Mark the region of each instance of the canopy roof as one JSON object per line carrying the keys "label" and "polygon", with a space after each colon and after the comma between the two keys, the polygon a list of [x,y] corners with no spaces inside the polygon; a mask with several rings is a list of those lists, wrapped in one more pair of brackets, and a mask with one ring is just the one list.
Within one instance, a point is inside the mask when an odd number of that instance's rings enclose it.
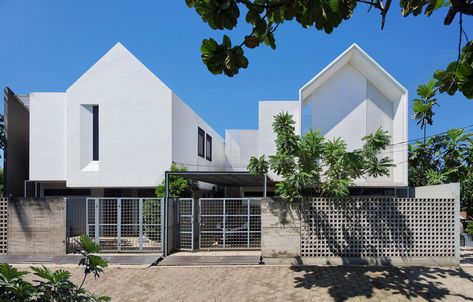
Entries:
{"label": "canopy roof", "polygon": [[256,187],[265,185],[265,176],[257,176],[253,175],[248,172],[238,171],[181,171],[177,172],[167,171],[165,175],[172,176],[177,176],[182,177],[186,179],[208,183],[220,186],[233,187]]}

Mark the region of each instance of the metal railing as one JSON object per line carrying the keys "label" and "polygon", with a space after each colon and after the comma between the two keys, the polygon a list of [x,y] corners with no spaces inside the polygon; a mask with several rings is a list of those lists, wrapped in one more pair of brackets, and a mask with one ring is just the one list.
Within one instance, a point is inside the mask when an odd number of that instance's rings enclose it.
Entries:
{"label": "metal railing", "polygon": [[163,218],[163,200],[156,198],[87,198],[86,205],[86,234],[102,247],[102,251],[111,252],[162,252],[163,230],[162,224]]}
{"label": "metal railing", "polygon": [[259,249],[261,246],[261,198],[203,198],[199,200],[200,237],[199,235],[200,248],[205,249]]}

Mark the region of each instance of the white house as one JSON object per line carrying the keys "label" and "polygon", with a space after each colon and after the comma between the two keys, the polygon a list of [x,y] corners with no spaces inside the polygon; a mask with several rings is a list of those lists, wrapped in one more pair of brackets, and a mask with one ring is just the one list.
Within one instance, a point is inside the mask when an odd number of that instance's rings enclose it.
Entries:
{"label": "white house", "polygon": [[[357,186],[366,187],[382,187],[391,188],[404,187],[408,186],[407,169],[407,142],[408,138],[407,131],[408,116],[407,111],[408,95],[407,90],[388,73],[357,45],[353,44],[299,90],[299,100],[287,101],[263,101],[259,103],[259,119],[258,130],[227,130],[225,135],[227,159],[226,163],[227,169],[245,169],[251,155],[275,154],[275,135],[272,129],[273,116],[282,111],[292,114],[296,122],[296,131],[298,135],[304,134],[310,129],[320,129],[322,134],[328,139],[340,137],[346,141],[349,149],[353,150],[362,146],[362,137],[375,131],[380,127],[391,135],[391,144],[381,155],[391,157],[396,165],[391,171],[391,175],[387,177],[360,179],[355,182]],[[273,179],[278,180],[278,175],[270,175]]]}
{"label": "white house", "polygon": [[[64,92],[55,93],[33,92],[26,95],[16,95],[7,88],[5,94],[6,131],[8,144],[5,154],[6,193],[13,196],[29,195],[152,196],[154,187],[162,181],[164,173],[174,161],[194,171],[244,171],[251,156],[274,153],[275,149],[272,125],[274,115],[285,110],[295,117],[297,133],[304,134],[309,128],[320,129],[327,138],[340,136],[347,141],[349,148],[361,147],[361,137],[381,127],[392,135],[392,144],[386,152],[397,163],[390,177],[358,180],[356,186],[390,188],[407,187],[407,90],[401,85],[355,44],[349,48],[299,90],[299,100],[285,101],[263,101],[259,103],[259,124],[256,130],[226,130],[224,139],[122,45],[118,43],[104,56]],[[273,180],[278,180],[277,175],[270,175]]]}

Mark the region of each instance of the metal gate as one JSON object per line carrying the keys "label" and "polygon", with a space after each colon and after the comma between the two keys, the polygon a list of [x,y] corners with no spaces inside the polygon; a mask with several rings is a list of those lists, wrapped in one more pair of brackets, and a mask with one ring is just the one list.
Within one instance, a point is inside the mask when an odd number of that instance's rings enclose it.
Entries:
{"label": "metal gate", "polygon": [[261,246],[261,210],[260,206],[261,202],[261,198],[204,198],[199,201],[200,217],[200,248],[207,249],[259,249]]}
{"label": "metal gate", "polygon": [[163,200],[155,198],[87,198],[86,205],[86,233],[90,237],[98,244],[99,244],[104,252],[162,252],[162,246],[163,230],[162,226],[163,216]]}
{"label": "metal gate", "polygon": [[194,216],[195,203],[193,198],[179,198],[178,201],[178,219],[177,223],[179,231],[179,249],[185,251],[193,251],[195,247],[194,244],[195,225]]}

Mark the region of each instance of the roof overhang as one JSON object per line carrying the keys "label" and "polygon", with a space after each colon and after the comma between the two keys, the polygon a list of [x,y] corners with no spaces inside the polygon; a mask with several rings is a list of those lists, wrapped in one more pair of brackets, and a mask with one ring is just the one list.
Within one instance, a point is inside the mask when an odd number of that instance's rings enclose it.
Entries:
{"label": "roof overhang", "polygon": [[[164,173],[168,176],[178,176],[186,179],[203,182],[219,186],[232,187],[259,187],[265,185],[265,176],[256,176],[244,171],[177,171],[175,172],[171,171],[167,171]],[[268,179],[269,182],[269,176]]]}
{"label": "roof overhang", "polygon": [[385,70],[372,58],[356,44],[353,44],[300,89],[300,100],[303,101],[309,96],[328,79],[343,66],[350,64],[362,74],[378,89],[388,98],[391,100],[397,100],[408,92],[406,88],[405,88]]}

